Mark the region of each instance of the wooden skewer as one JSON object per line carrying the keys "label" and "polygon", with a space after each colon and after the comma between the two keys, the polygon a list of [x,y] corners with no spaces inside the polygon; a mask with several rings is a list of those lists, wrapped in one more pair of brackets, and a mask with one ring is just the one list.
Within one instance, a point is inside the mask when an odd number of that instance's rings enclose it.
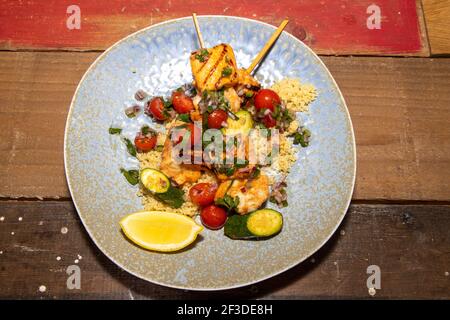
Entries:
{"label": "wooden skewer", "polygon": [[203,39],[199,26],[196,13],[193,13],[192,15],[194,24],[198,38],[200,44],[200,48],[202,49],[205,48],[204,42]]}
{"label": "wooden skewer", "polygon": [[288,23],[290,21],[286,19],[287,20],[283,20],[279,27],[277,29],[272,35],[263,48],[256,57],[253,61],[251,65],[246,69],[247,73],[249,73],[250,74],[253,70],[260,62],[264,57],[272,46]]}

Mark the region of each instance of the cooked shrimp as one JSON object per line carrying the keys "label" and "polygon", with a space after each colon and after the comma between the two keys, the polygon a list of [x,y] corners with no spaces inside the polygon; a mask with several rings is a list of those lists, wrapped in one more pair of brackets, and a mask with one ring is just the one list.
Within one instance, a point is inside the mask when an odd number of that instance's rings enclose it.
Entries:
{"label": "cooked shrimp", "polygon": [[269,198],[269,180],[267,176],[261,173],[257,178],[251,180],[245,179],[228,180],[220,184],[215,196],[215,200],[222,198],[226,195],[239,198],[239,203],[236,210],[241,216],[258,209]]}
{"label": "cooked shrimp", "polygon": [[160,166],[160,170],[174,181],[179,185],[182,185],[188,182],[193,183],[197,181],[201,177],[201,172],[198,170],[194,170],[183,164],[179,164],[173,159],[172,154],[172,143],[170,140],[170,135],[168,135],[164,144],[162,154],[162,158]]}

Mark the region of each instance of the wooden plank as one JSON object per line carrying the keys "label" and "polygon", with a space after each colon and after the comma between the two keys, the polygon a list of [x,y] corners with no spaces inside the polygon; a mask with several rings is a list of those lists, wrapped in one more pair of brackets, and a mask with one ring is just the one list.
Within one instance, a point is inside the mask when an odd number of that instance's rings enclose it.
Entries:
{"label": "wooden plank", "polygon": [[[6,49],[59,49],[80,50],[105,49],[118,40],[127,35],[149,25],[175,18],[190,16],[193,11],[199,14],[217,14],[243,16],[278,25],[281,20],[287,17],[291,22],[286,29],[314,48],[317,52],[325,54],[371,54],[394,55],[414,55],[425,56],[429,54],[424,25],[421,20],[420,0],[360,0],[354,1],[346,0],[328,1],[304,0],[292,1],[288,0],[274,1],[262,0],[256,5],[252,2],[233,0],[208,1],[204,0],[156,0],[149,2],[145,0],[138,0],[131,2],[123,0],[79,0],[75,3],[65,0],[31,1],[4,0],[2,4],[0,25],[7,26],[0,29],[0,47]],[[80,11],[80,29],[69,29],[66,24],[73,12],[68,7],[76,4]],[[367,26],[374,7],[378,9],[381,23],[378,29],[371,29]]]}
{"label": "wooden plank", "polygon": [[[0,224],[0,275],[0,299],[19,298],[33,299],[44,298],[84,299],[101,298],[113,299],[212,298],[270,298],[279,299],[302,298],[370,298],[366,284],[368,265],[378,265],[381,270],[381,289],[376,292],[375,298],[427,298],[450,299],[450,278],[446,272],[450,272],[450,206],[396,205],[352,205],[342,226],[325,246],[309,260],[285,273],[262,283],[240,289],[223,291],[214,293],[190,292],[166,288],[140,280],[119,269],[95,247],[88,237],[70,201],[0,201],[0,214],[4,219]],[[77,260],[81,271],[81,290],[69,290],[66,286],[66,268]],[[47,288],[43,294],[37,290],[42,284]],[[66,234],[60,233],[63,227],[69,229]]]}
{"label": "wooden plank", "polygon": [[[357,177],[354,199],[423,200],[434,200],[447,201],[450,197],[450,91],[450,59],[350,58],[324,57],[325,62],[337,80],[347,101],[354,125],[356,137],[358,158]],[[41,197],[48,198],[69,197],[64,175],[63,160],[63,134],[67,110],[78,80],[99,53],[1,52],[0,57],[0,122],[4,124],[0,134],[0,197]]]}
{"label": "wooden plank", "polygon": [[428,36],[431,53],[434,55],[446,55],[450,54],[450,1],[434,0],[423,0],[423,6],[427,31],[428,31]]}

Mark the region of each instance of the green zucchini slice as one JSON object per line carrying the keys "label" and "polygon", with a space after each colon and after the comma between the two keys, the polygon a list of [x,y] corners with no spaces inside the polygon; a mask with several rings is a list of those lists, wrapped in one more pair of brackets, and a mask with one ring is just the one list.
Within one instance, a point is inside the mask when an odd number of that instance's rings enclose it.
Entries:
{"label": "green zucchini slice", "polygon": [[247,215],[233,215],[227,218],[224,228],[224,234],[231,239],[240,240],[262,239],[270,237],[280,232],[283,224],[282,214],[272,209],[262,209],[253,212]]}
{"label": "green zucchini slice", "polygon": [[236,113],[237,118],[239,119],[234,120],[230,117],[228,117],[227,122],[227,127],[222,129],[222,133],[225,135],[233,136],[238,134],[247,135],[253,127],[253,120],[251,115],[248,111],[242,110],[241,110]]}
{"label": "green zucchini slice", "polygon": [[250,232],[254,235],[258,237],[268,237],[278,233],[281,229],[283,224],[282,214],[272,209],[262,209],[252,212],[247,219],[247,227]]}
{"label": "green zucchini slice", "polygon": [[149,168],[146,168],[140,171],[140,178],[141,182],[146,189],[152,192],[157,194],[164,193],[168,191],[171,185],[169,178],[163,173],[157,170]]}

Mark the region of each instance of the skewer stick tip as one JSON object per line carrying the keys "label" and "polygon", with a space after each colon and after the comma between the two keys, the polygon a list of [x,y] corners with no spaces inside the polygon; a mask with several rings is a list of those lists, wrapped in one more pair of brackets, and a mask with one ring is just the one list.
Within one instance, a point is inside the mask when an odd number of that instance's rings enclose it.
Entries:
{"label": "skewer stick tip", "polygon": [[196,13],[192,13],[192,16],[193,20],[197,35],[199,41],[200,47],[201,48],[203,49],[205,47],[203,39],[199,26]]}
{"label": "skewer stick tip", "polygon": [[251,73],[254,69],[261,61],[270,49],[274,43],[280,35],[290,20],[286,19],[281,22],[281,23],[277,29],[272,35],[263,48],[256,57],[253,61],[251,65],[246,69],[247,73]]}

